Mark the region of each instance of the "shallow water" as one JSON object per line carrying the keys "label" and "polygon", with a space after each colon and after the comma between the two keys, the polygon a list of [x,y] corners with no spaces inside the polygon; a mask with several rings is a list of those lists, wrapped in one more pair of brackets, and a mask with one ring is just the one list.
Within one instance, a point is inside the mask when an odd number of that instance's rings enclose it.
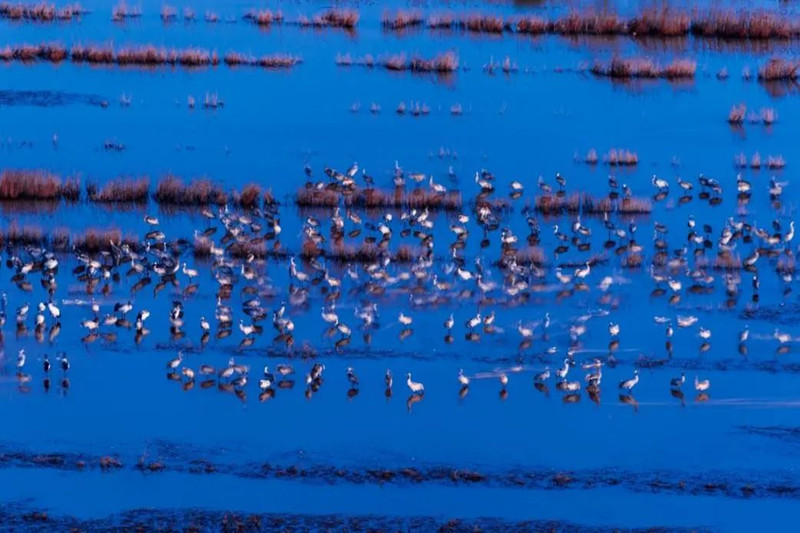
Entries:
{"label": "shallow water", "polygon": [[[471,35],[422,29],[400,36],[380,30],[381,5],[363,5],[356,34],[335,29],[307,30],[286,24],[263,31],[240,19],[251,4],[206,1],[193,6],[200,17],[207,8],[236,18],[236,23],[161,24],[158,4],[144,3],[142,20],[113,25],[108,6],[92,4],[80,23],[5,25],[5,43],[35,42],[144,44],[301,55],[304,62],[287,72],[254,68],[140,69],[63,64],[0,64],[0,154],[4,168],[40,168],[100,185],[120,175],[150,175],[152,188],[167,171],[188,178],[207,176],[233,190],[254,181],[271,190],[280,204],[280,250],[299,255],[305,217],[316,216],[327,239],[331,211],[298,209],[294,201],[308,163],[316,180],[325,180],[325,165],[344,171],[355,162],[388,189],[396,162],[407,172],[423,172],[463,195],[470,234],[460,255],[473,273],[479,258],[486,278],[503,286],[498,230],[485,234],[475,222],[476,172],[486,168],[496,176],[494,198],[507,198],[511,180],[523,181],[525,192],[496,217],[525,246],[529,231],[523,209],[534,203],[539,175],[555,188],[556,171],[567,177],[566,191],[607,195],[609,174],[652,203],[652,213],[633,217],[644,261],[640,269],[622,268],[624,238],[607,248],[602,217],[585,215],[580,221],[593,231],[588,252],[571,248],[556,257],[554,227],[568,234],[576,216],[538,217],[547,264],[523,299],[495,290],[486,296],[450,271],[453,213],[431,213],[435,247],[431,271],[454,286],[437,302],[415,305],[412,300],[435,294],[430,282],[397,281],[380,296],[366,295],[364,268],[357,283],[348,279],[345,265],[329,262],[330,274],[343,281],[336,312],[353,331],[349,344],[338,348],[319,315],[329,291],[324,282],[310,285],[307,305],[286,305],[295,326],[291,351],[277,339],[269,318],[290,296],[287,260],[255,260],[260,282],[238,279],[226,304],[235,311],[232,335],[219,339],[213,318],[218,286],[208,260],[195,259],[188,249],[181,259],[199,270],[197,294],[186,295],[186,275],[155,295],[153,283],[132,295],[138,273],[101,283],[93,296],[71,271],[80,264],[71,254],[61,254],[54,300],[62,309],[60,334],[49,340],[51,317],[38,336],[33,326],[36,303],[49,300],[36,272],[29,273],[30,292],[12,282],[13,268],[2,269],[0,284],[8,299],[0,380],[0,413],[11,430],[1,439],[0,472],[9,518],[34,510],[107,528],[127,512],[148,508],[161,516],[140,515],[144,523],[184,522],[184,510],[302,516],[299,527],[324,527],[324,517],[372,517],[385,528],[426,529],[455,518],[489,529],[545,527],[748,530],[791,520],[800,485],[792,460],[799,446],[795,413],[800,402],[796,340],[781,346],[773,336],[775,328],[797,337],[795,284],[776,275],[777,256],[758,260],[758,299],[751,288],[752,272],[743,271],[739,295],[726,297],[723,271],[707,269],[715,279],[704,292],[691,292],[687,267],[667,272],[684,284],[679,297],[649,277],[655,222],[669,226],[664,239],[671,254],[687,245],[687,219],[712,225],[710,260],[729,216],[768,229],[776,218],[786,234],[798,194],[789,182],[777,207],[768,195],[769,179],[790,182],[799,114],[791,86],[783,96],[739,75],[746,65],[754,72],[767,56],[763,49],[690,39],[675,41]],[[140,237],[150,230],[142,216],[157,214],[168,240],[187,239],[210,225],[197,209],[164,209],[152,201],[143,206],[101,206],[82,200],[76,204],[0,202],[1,227],[32,225],[78,233],[89,227],[114,227]],[[693,83],[619,83],[591,76],[585,66],[614,56],[691,57],[699,66]],[[456,50],[463,68],[446,78],[335,65],[336,54],[434,53]],[[250,367],[249,383],[236,389],[170,379],[164,366],[180,349],[186,357],[181,366],[225,368],[230,357]],[[103,327],[104,336],[90,343],[80,323],[93,315],[80,300],[100,303],[100,317],[130,298],[136,311],[149,309],[148,333],[136,343],[134,329]],[[748,203],[737,200],[734,155],[784,155],[787,170],[741,170],[754,189]],[[561,3],[423,5],[423,13],[443,11],[562,14]],[[243,346],[239,329],[245,286],[254,287],[268,316],[252,346]],[[545,391],[534,388],[534,373],[559,367],[570,350],[576,363],[568,376],[583,383],[579,396],[565,396],[550,378]],[[261,368],[292,361],[294,388],[274,388],[274,398],[259,398]],[[726,121],[731,106],[743,102],[752,110],[775,107],[779,122],[731,128]],[[633,169],[581,162],[592,147],[601,155],[614,147],[634,150],[640,163]],[[598,356],[606,362],[599,399],[587,395],[581,363]],[[366,338],[353,311],[370,300],[379,303],[378,326]],[[465,320],[494,311],[496,331],[468,341]],[[699,199],[698,174],[718,179],[724,189],[719,206]],[[584,286],[558,282],[555,266],[570,274],[592,256],[597,260]],[[174,299],[184,302],[184,338],[170,334],[168,316]],[[396,211],[390,248],[418,243]],[[218,93],[226,105],[214,111],[186,108],[188,94],[200,101],[206,93]],[[307,396],[304,378],[314,362],[325,363],[325,383]],[[489,75],[482,66],[509,56],[519,67],[516,73]],[[287,16],[317,12],[326,6],[315,2],[280,6]],[[396,114],[400,102],[426,102],[428,117]],[[620,396],[617,385],[638,369],[641,378],[630,396]],[[653,173],[671,181],[667,198],[653,198]],[[671,353],[656,315],[670,317],[675,327]],[[406,371],[425,384],[425,397],[408,396]],[[679,203],[678,176],[695,183],[691,201]],[[15,328],[14,311],[25,302],[32,305],[24,330]],[[530,348],[521,347],[518,322],[536,326]],[[768,43],[768,54],[791,56],[796,42]],[[686,371],[683,400],[670,394],[670,380]],[[413,316],[413,334],[401,339],[400,312]],[[43,354],[54,363],[49,391],[43,387]],[[20,348],[28,353],[23,384],[14,365]],[[358,394],[348,394],[347,366],[361,378]],[[619,347],[609,347],[608,322],[620,323]],[[67,353],[71,364],[66,388],[56,353]],[[473,379],[466,396],[459,396],[458,369]],[[213,322],[209,343],[201,344],[200,317]],[[692,386],[696,375],[713,383],[706,397]],[[388,367],[395,374],[392,395],[385,396],[383,376]],[[693,327],[678,328],[676,315],[697,315]],[[584,322],[587,334],[571,342],[570,327]],[[121,467],[100,470],[103,456],[119,458]],[[755,240],[733,250],[742,259],[756,249]],[[449,343],[443,323],[452,313],[456,325]],[[632,218],[614,214],[611,222],[627,230]],[[380,213],[357,210],[364,220],[378,225]],[[747,325],[751,335],[742,351],[736,336]],[[390,277],[409,271],[410,265],[389,264]],[[107,139],[126,145],[122,152],[103,150]],[[706,347],[698,334],[700,325],[713,331]],[[197,473],[199,459],[214,465],[213,472]],[[67,454],[63,461],[44,461],[41,454]],[[510,377],[504,394],[497,377],[502,371]],[[466,110],[460,117],[448,111],[457,102]],[[431,518],[423,525],[391,519]],[[715,74],[725,66],[731,77],[723,82]],[[3,259],[25,252],[7,247]],[[311,264],[298,261],[299,269],[314,274]]]}

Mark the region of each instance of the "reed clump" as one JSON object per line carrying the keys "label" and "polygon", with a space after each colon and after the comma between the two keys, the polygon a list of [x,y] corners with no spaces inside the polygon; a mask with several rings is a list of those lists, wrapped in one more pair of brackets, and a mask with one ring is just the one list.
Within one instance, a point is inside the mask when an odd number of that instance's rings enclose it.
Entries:
{"label": "reed clump", "polygon": [[315,15],[310,19],[304,16],[299,18],[297,22],[300,26],[309,27],[315,27],[319,28],[324,27],[342,28],[348,30],[355,30],[360,17],[358,11],[353,9],[336,9],[334,8]]}
{"label": "reed clump", "polygon": [[224,57],[225,64],[229,66],[257,66],[265,68],[290,68],[302,62],[302,58],[284,54],[276,54],[261,56],[260,57],[247,55],[236,52],[227,52]]}
{"label": "reed clump", "polygon": [[604,161],[611,166],[634,166],[638,165],[638,156],[636,152],[626,149],[610,149],[604,157]]}
{"label": "reed clump", "polygon": [[609,35],[624,34],[628,32],[626,22],[615,13],[605,12],[573,12],[553,22],[552,27],[554,32],[558,34],[571,35],[583,34],[602,35]]}
{"label": "reed clump", "polygon": [[197,179],[187,185],[178,177],[171,175],[167,175],[158,182],[154,196],[156,202],[170,205],[189,206],[215,204],[222,205],[227,202],[228,196],[221,188],[208,179]]}
{"label": "reed clump", "polygon": [[277,24],[283,22],[283,13],[279,10],[274,12],[268,9],[262,9],[260,10],[250,10],[244,15],[244,19],[260,26],[269,26],[274,23]]}
{"label": "reed clump", "polygon": [[575,193],[565,196],[547,194],[538,196],[534,200],[534,209],[543,215],[556,215],[565,213],[578,214],[599,214],[615,212],[627,214],[643,214],[651,212],[652,206],[649,200],[633,197],[625,198],[621,201],[616,203],[606,197],[595,197],[587,193]]}
{"label": "reed clump", "polygon": [[596,62],[590,71],[595,75],[616,78],[660,78],[669,79],[694,78],[696,70],[696,62],[688,59],[677,59],[663,66],[649,58],[613,58],[609,63]]}
{"label": "reed clump", "polygon": [[728,118],[728,122],[731,124],[742,124],[745,119],[747,110],[747,106],[743,104],[734,105],[729,113]]}
{"label": "reed clump", "polygon": [[303,187],[297,192],[296,204],[301,207],[324,208],[331,208],[339,205],[341,196],[339,192],[330,188]]}
{"label": "reed clump", "polygon": [[142,13],[140,6],[131,7],[123,0],[112,8],[112,21],[121,22],[130,18],[140,18]]}
{"label": "reed clump", "polygon": [[57,200],[61,199],[76,200],[80,197],[80,188],[77,179],[69,179],[63,182],[57,175],[41,170],[5,170],[0,173],[0,200]]}
{"label": "reed clump", "polygon": [[787,39],[796,35],[799,27],[789,18],[783,15],[760,10],[751,12],[730,10],[721,10],[717,9],[698,13],[692,22],[691,30],[694,35],[702,37],[712,37],[730,39]]}
{"label": "reed clump", "polygon": [[87,185],[87,196],[90,202],[105,203],[144,203],[148,201],[150,182],[149,177],[138,177],[140,178],[120,179],[113,180],[98,188],[96,185],[92,184]]}
{"label": "reed clump", "polygon": [[398,54],[385,57],[378,61],[378,65],[393,71],[406,71],[428,73],[451,73],[458,70],[459,63],[458,56],[453,52],[449,51],[437,55],[428,59],[418,56],[414,56],[409,59],[403,54]]}
{"label": "reed clump", "polygon": [[675,37],[688,35],[691,30],[692,26],[691,17],[687,13],[668,8],[645,8],[627,22],[627,31],[633,35],[646,36]]}
{"label": "reed clump", "polygon": [[15,20],[26,20],[36,22],[64,21],[79,17],[87,12],[77,3],[67,5],[61,8],[57,8],[53,3],[41,2],[30,4],[3,2],[0,5],[0,18]]}
{"label": "reed clump", "polygon": [[112,246],[119,246],[123,244],[127,244],[135,249],[139,246],[139,239],[132,237],[128,237],[124,239],[120,230],[115,228],[106,229],[90,228],[83,232],[72,236],[72,244],[76,250],[87,253],[96,253],[111,250]]}
{"label": "reed clump", "polygon": [[800,62],[779,58],[772,58],[758,69],[758,79],[761,81],[789,81],[798,79],[798,68],[800,68]]}
{"label": "reed clump", "polygon": [[31,245],[43,245],[47,241],[41,226],[29,225],[20,226],[16,222],[12,222],[5,231],[0,231],[0,245],[24,246]]}
{"label": "reed clump", "polygon": [[398,10],[393,14],[387,10],[383,12],[381,23],[383,28],[389,30],[398,31],[421,26],[424,20],[420,12],[418,11],[412,11]]}
{"label": "reed clump", "polygon": [[425,189],[415,189],[410,192],[399,186],[392,191],[385,191],[378,189],[361,189],[345,197],[345,206],[368,208],[403,207],[418,209],[435,209],[449,211],[453,211],[461,209],[463,202],[459,191],[448,191],[443,194],[439,194],[434,191]]}

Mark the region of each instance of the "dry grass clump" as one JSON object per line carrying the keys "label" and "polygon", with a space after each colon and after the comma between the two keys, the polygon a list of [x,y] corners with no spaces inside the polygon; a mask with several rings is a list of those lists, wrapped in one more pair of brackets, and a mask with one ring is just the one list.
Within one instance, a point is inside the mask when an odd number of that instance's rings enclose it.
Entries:
{"label": "dry grass clump", "polygon": [[730,252],[724,251],[718,253],[713,262],[713,268],[719,270],[740,270],[742,267],[742,263],[738,255],[731,254]]}
{"label": "dry grass clump", "polygon": [[221,205],[227,202],[228,196],[223,190],[208,179],[200,179],[192,181],[189,185],[185,185],[181,179],[172,175],[167,175],[159,181],[154,196],[155,200],[159,203],[174,205],[198,205],[217,204]]}
{"label": "dry grass clump", "polygon": [[133,7],[129,7],[125,1],[123,0],[112,8],[112,21],[119,22],[129,18],[136,18],[141,17],[141,9],[139,6]]}
{"label": "dry grass clump", "polygon": [[351,31],[355,29],[360,17],[358,11],[351,9],[338,9],[334,8],[315,15],[310,19],[304,16],[299,18],[297,22],[300,26],[309,27],[334,27],[343,28]]}
{"label": "dry grass clump", "polygon": [[274,23],[279,23],[283,22],[283,15],[280,10],[275,12],[268,9],[264,9],[260,10],[250,10],[244,15],[244,19],[252,22],[260,26],[268,26]]}
{"label": "dry grass clump", "polygon": [[728,122],[732,124],[742,124],[745,119],[747,108],[745,104],[740,104],[738,105],[734,105],[729,113]]}
{"label": "dry grass clump", "polygon": [[4,170],[0,175],[0,200],[55,200],[59,199],[78,200],[80,193],[80,188],[77,180],[68,180],[62,183],[61,179],[57,176],[48,172],[40,170]]}
{"label": "dry grass clump", "polygon": [[686,35],[690,32],[691,26],[691,17],[686,13],[667,8],[645,8],[633,18],[628,21],[627,26],[629,32],[633,35],[649,35],[667,37],[681,36]]}
{"label": "dry grass clump", "polygon": [[68,5],[61,8],[56,8],[54,4],[43,2],[33,4],[29,4],[2,2],[0,5],[0,18],[4,18],[14,20],[28,20],[38,22],[48,22],[56,20],[70,20],[74,18],[79,17],[87,12],[77,3]]}
{"label": "dry grass clump", "polygon": [[587,164],[594,165],[598,163],[598,155],[595,149],[591,148],[587,153],[585,157],[585,161]]}
{"label": "dry grass clump", "polygon": [[298,190],[296,201],[296,205],[303,207],[323,207],[328,208],[338,206],[341,195],[335,190],[328,188],[315,188],[307,186]]}
{"label": "dry grass clump", "polygon": [[193,255],[196,257],[209,257],[211,256],[213,244],[210,238],[205,236],[195,236],[193,244]]}
{"label": "dry grass clump", "polygon": [[545,215],[556,215],[564,213],[574,213],[593,214],[610,213],[615,211],[626,214],[642,214],[651,212],[652,206],[649,200],[637,198],[626,198],[615,205],[608,197],[594,197],[586,193],[574,193],[568,196],[548,195],[537,196],[534,200],[534,206],[535,210]]}
{"label": "dry grass clump", "polygon": [[626,23],[617,15],[613,13],[587,13],[573,12],[553,22],[553,31],[558,34],[573,35],[581,34],[602,35],[614,35],[627,33]]}
{"label": "dry grass clump", "polygon": [[517,19],[513,26],[516,32],[519,33],[534,35],[538,35],[546,33],[551,30],[551,26],[549,22],[541,17],[533,16],[527,16],[523,18]]}
{"label": "dry grass clump", "polygon": [[0,49],[0,60],[9,61],[17,61],[30,62],[40,60],[54,62],[58,62],[62,61],[68,57],[68,53],[66,47],[57,43],[51,43],[47,44],[31,45],[23,44],[25,45],[6,46]]}
{"label": "dry grass clump", "polygon": [[95,184],[87,185],[87,194],[89,201],[103,203],[142,203],[147,202],[149,193],[150,182],[148,177],[141,177],[133,179],[118,179],[107,183],[99,189]]}
{"label": "dry grass clump", "polygon": [[232,199],[234,204],[247,209],[261,207],[263,198],[264,204],[274,204],[274,199],[269,191],[263,193],[260,186],[256,184],[248,184],[239,192],[234,192]]}
{"label": "dry grass clump", "polygon": [[626,149],[610,149],[604,157],[604,162],[611,166],[634,166],[638,164],[638,156],[636,152]]}
{"label": "dry grass clump", "polygon": [[762,108],[760,111],[760,117],[762,122],[766,125],[770,125],[777,121],[778,117],[777,112],[774,108]]}
{"label": "dry grass clump", "polygon": [[773,156],[769,155],[767,158],[767,162],[766,164],[769,169],[783,169],[786,165],[784,158],[780,155]]}
{"label": "dry grass clump", "polygon": [[108,47],[74,45],[70,51],[70,57],[73,62],[84,62],[96,64],[109,64],[114,62],[114,52],[112,48]]}
{"label": "dry grass clump", "polygon": [[797,34],[798,27],[792,23],[790,19],[780,14],[761,11],[710,10],[698,14],[692,22],[691,31],[696,36],[732,39],[768,39],[773,38],[787,39]]}
{"label": "dry grass clump", "polygon": [[237,52],[227,52],[224,57],[224,62],[229,66],[258,66],[266,68],[290,68],[302,62],[302,58],[283,54],[276,54],[257,57],[245,55]]}
{"label": "dry grass clump", "polygon": [[631,58],[627,59],[613,58],[610,63],[605,64],[597,61],[591,69],[593,74],[615,78],[664,78],[669,79],[694,78],[696,69],[696,63],[688,59],[680,59],[674,60],[663,67],[650,58]]}
{"label": "dry grass clump", "polygon": [[643,262],[643,258],[640,254],[636,253],[631,253],[624,258],[622,262],[622,266],[626,268],[634,269],[636,268],[640,268]]}
{"label": "dry grass clump", "polygon": [[453,30],[457,29],[477,33],[491,33],[498,34],[502,33],[507,29],[511,28],[511,24],[506,22],[500,17],[494,15],[482,14],[454,15],[450,13],[432,14],[427,21],[427,26],[432,29],[449,29]]}
{"label": "dry grass clump", "polygon": [[[449,51],[435,56],[431,59],[427,59],[417,56],[412,57],[410,60],[403,54],[398,54],[386,57],[379,60],[378,64],[389,70],[398,71],[426,72],[443,73],[449,73],[457,71],[459,63],[458,56],[453,52]],[[347,58],[341,58],[345,62]],[[338,62],[341,65],[346,63]]]}
{"label": "dry grass clump", "polygon": [[510,249],[503,251],[503,257],[500,262],[501,265],[507,265],[514,263],[518,265],[527,266],[532,265],[540,267],[547,265],[547,259],[545,251],[540,247],[536,246],[532,246],[521,250]]}
{"label": "dry grass clump", "polygon": [[210,51],[198,48],[174,49],[158,48],[151,45],[137,46],[125,48],[115,51],[111,46],[92,46],[74,45],[70,52],[72,62],[85,62],[95,64],[113,64],[135,66],[141,66],[178,65],[188,67],[194,67],[216,65],[220,62],[216,51]]}
{"label": "dry grass clump", "polygon": [[798,79],[798,68],[800,68],[800,62],[787,60],[780,58],[772,58],[758,69],[758,79],[762,81],[793,80]]}
{"label": "dry grass clump", "polygon": [[100,229],[90,228],[79,234],[72,236],[72,245],[78,250],[87,253],[96,253],[110,250],[112,245],[119,246],[124,242],[134,247],[138,247],[138,239],[129,237],[123,240],[122,234],[120,230],[115,228],[109,229]]}
{"label": "dry grass clump", "polygon": [[420,26],[423,22],[423,17],[419,11],[409,11],[399,10],[392,14],[389,10],[385,10],[382,16],[381,24],[384,29],[397,31],[409,28]]}
{"label": "dry grass clump", "polygon": [[439,194],[431,190],[421,189],[415,189],[409,192],[399,186],[392,191],[384,191],[377,189],[367,189],[357,190],[351,195],[345,197],[345,206],[350,206],[367,208],[404,207],[418,209],[436,209],[450,211],[459,210],[463,204],[460,192],[456,191],[449,191],[443,194]]}
{"label": "dry grass clump", "polygon": [[16,222],[12,222],[4,232],[0,231],[0,245],[6,244],[13,245],[41,245],[46,242],[46,238],[40,226],[30,225],[19,226]]}

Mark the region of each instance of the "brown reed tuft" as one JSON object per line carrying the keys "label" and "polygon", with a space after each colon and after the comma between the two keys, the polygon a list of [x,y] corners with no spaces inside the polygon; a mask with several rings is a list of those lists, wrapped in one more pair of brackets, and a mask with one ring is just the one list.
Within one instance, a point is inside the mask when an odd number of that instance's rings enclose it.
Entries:
{"label": "brown reed tuft", "polygon": [[95,184],[87,185],[87,194],[89,201],[101,203],[142,203],[147,202],[149,193],[150,182],[148,176],[131,179],[117,179],[109,182],[99,188]]}
{"label": "brown reed tuft", "polygon": [[187,206],[198,205],[217,204],[221,205],[227,202],[228,196],[223,190],[208,179],[201,179],[195,180],[186,186],[180,178],[170,174],[164,177],[158,182],[154,197],[158,203],[173,205],[182,205]]}

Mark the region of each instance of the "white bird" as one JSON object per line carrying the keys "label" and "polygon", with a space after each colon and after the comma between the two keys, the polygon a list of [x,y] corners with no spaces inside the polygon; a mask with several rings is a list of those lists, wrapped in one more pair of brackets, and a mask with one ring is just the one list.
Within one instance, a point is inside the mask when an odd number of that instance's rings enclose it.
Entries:
{"label": "white bird", "polygon": [[182,272],[189,278],[190,282],[192,281],[194,277],[197,277],[199,273],[196,269],[188,268],[187,267],[187,263],[184,262],[183,265]]}
{"label": "white bird", "polygon": [[201,317],[200,325],[203,332],[208,332],[210,329],[210,325],[208,321],[203,317]]}
{"label": "white bird", "polygon": [[463,374],[463,370],[461,369],[460,368],[458,375],[458,380],[462,387],[466,387],[470,384],[470,379]]}
{"label": "white bird", "polygon": [[777,329],[775,329],[773,336],[776,340],[778,340],[781,344],[785,344],[791,341],[792,341],[792,337],[789,333],[781,332]]}
{"label": "white bird", "polygon": [[60,310],[56,305],[51,302],[48,302],[47,306],[49,311],[53,318],[57,320],[60,318],[61,311]]}
{"label": "white bird", "polygon": [[183,357],[181,352],[178,352],[178,353],[177,357],[169,361],[168,362],[166,366],[168,370],[174,370],[181,364]]}
{"label": "white bird", "polygon": [[708,329],[701,327],[700,326],[699,336],[704,339],[709,339],[711,336],[711,331]]}
{"label": "white bird", "polygon": [[522,337],[527,338],[529,338],[533,336],[533,328],[527,327],[523,327],[521,321],[519,321],[517,327],[518,331]]}
{"label": "white bird", "polygon": [[683,328],[692,326],[699,320],[695,315],[683,316],[678,315],[677,320],[678,326]]}
{"label": "white bird", "polygon": [[620,325],[617,323],[612,323],[614,322],[610,323],[608,329],[609,333],[612,337],[616,337],[619,335],[620,331]]}
{"label": "white bird", "polygon": [[239,329],[245,336],[249,336],[253,334],[255,331],[255,326],[253,325],[244,325],[243,320],[240,319]]}
{"label": "white bird", "polygon": [[93,320],[85,319],[81,322],[81,325],[91,331],[96,330],[99,326],[99,318],[95,317]]}
{"label": "white bird", "polygon": [[549,379],[551,375],[549,367],[546,367],[543,371],[539,373],[534,376],[534,380],[537,382],[543,382]]}
{"label": "white bird", "polygon": [[412,381],[411,373],[407,373],[407,387],[411,390],[412,394],[424,394],[424,385],[421,383]]}
{"label": "white bird", "polygon": [[702,392],[707,391],[710,387],[710,380],[707,379],[705,380],[700,381],[697,376],[695,376],[694,385],[696,390],[700,392]]}
{"label": "white bird", "polygon": [[148,225],[152,225],[154,226],[159,224],[159,222],[158,218],[150,215],[145,215],[143,219]]}
{"label": "white bird", "polygon": [[410,325],[413,321],[412,317],[404,315],[402,312],[399,315],[398,319],[401,324],[406,326]]}
{"label": "white bird", "polygon": [[744,329],[739,333],[739,343],[743,343],[746,342],[749,337],[749,327],[746,325]]}
{"label": "white bird", "polygon": [[18,353],[17,360],[17,369],[21,370],[25,364],[26,360],[26,355],[24,349],[20,349]]}
{"label": "white bird", "polygon": [[628,380],[624,380],[619,384],[619,388],[630,392],[639,381],[639,374],[638,369],[634,369],[634,377]]}
{"label": "white bird", "polygon": [[570,366],[569,361],[569,359],[564,359],[564,363],[562,367],[556,370],[556,374],[559,379],[565,379],[569,371]]}
{"label": "white bird", "polygon": [[500,383],[504,390],[507,385],[509,380],[507,375],[505,372],[501,372],[499,376],[498,376]]}
{"label": "white bird", "polygon": [[684,384],[685,380],[685,374],[682,370],[680,378],[672,378],[670,384],[672,388],[679,388]]}

